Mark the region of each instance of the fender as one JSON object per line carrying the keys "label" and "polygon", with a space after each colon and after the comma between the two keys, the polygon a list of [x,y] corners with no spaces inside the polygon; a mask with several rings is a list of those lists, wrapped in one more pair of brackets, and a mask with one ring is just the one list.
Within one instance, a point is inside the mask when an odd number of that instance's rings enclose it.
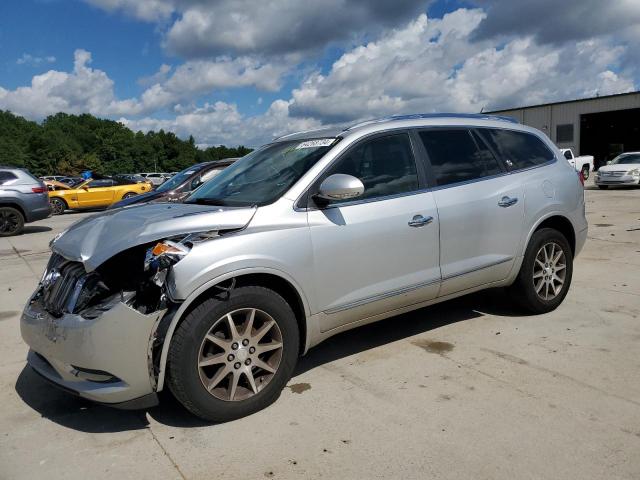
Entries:
{"label": "fender", "polygon": [[561,217],[567,220],[571,225],[574,231],[575,236],[578,232],[574,223],[569,216],[567,216],[564,212],[556,211],[552,211],[548,212],[541,217],[537,219],[537,220],[530,229],[527,234],[526,240],[522,246],[520,252],[520,256],[524,256],[527,247],[530,241],[533,234],[539,226],[542,223],[549,218],[554,217]]}
{"label": "fender", "polygon": [[163,343],[160,359],[156,391],[161,391],[164,386],[164,382],[166,371],[167,358],[172,337],[178,324],[189,306],[203,293],[212,287],[226,280],[243,275],[261,273],[271,274],[279,277],[290,283],[296,290],[302,301],[305,314],[305,322],[309,318],[310,314],[309,304],[305,294],[298,283],[285,272],[273,268],[265,267],[252,267],[239,269],[228,272],[206,282],[191,293],[182,303],[176,312],[167,330]]}

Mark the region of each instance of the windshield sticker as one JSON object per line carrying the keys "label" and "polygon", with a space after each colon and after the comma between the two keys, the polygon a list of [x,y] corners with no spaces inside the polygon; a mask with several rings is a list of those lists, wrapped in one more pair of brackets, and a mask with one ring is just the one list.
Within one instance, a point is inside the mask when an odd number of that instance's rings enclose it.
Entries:
{"label": "windshield sticker", "polygon": [[297,149],[313,148],[324,147],[330,146],[335,140],[334,138],[326,138],[324,139],[318,139],[306,141],[299,144],[296,148]]}

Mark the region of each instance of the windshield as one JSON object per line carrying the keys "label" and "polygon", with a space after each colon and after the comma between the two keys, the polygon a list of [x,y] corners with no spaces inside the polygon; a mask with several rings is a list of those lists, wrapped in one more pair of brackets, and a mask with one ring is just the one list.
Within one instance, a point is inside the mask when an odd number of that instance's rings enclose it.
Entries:
{"label": "windshield", "polygon": [[640,154],[624,154],[620,155],[610,162],[612,165],[631,164],[640,164]]}
{"label": "windshield", "polygon": [[267,205],[278,199],[321,158],[326,154],[335,143],[335,138],[328,139],[300,140],[276,143],[267,145],[242,158],[196,190],[185,203],[196,203],[233,206]]}
{"label": "windshield", "polygon": [[201,170],[203,166],[198,165],[194,165],[187,168],[178,173],[165,182],[156,189],[157,192],[166,192],[172,190],[176,188],[180,185],[192,175],[197,172]]}

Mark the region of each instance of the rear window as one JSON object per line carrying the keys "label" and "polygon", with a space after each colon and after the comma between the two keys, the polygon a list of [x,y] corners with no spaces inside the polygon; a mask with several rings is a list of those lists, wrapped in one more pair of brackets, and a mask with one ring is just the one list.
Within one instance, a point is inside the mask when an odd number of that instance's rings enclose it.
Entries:
{"label": "rear window", "polygon": [[541,139],[534,135],[529,133],[510,130],[494,129],[479,129],[478,131],[491,147],[499,154],[509,170],[517,170],[535,167],[550,162],[555,158],[554,154]]}
{"label": "rear window", "polygon": [[440,186],[480,179],[502,173],[499,163],[489,149],[467,129],[436,129],[419,132],[420,137],[427,151],[437,185]]}
{"label": "rear window", "polygon": [[9,181],[17,179],[17,176],[11,172],[5,171],[0,171],[0,185],[2,185],[9,182]]}

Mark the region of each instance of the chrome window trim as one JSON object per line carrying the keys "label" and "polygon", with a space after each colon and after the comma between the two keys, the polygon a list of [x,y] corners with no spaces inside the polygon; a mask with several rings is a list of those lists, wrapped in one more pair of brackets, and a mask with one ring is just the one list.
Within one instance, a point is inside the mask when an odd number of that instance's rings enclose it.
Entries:
{"label": "chrome window trim", "polygon": [[440,278],[438,278],[394,290],[368,297],[355,301],[337,306],[323,311],[326,314],[333,314],[361,306],[381,300],[403,294],[420,289],[421,288],[437,284],[441,282]]}

